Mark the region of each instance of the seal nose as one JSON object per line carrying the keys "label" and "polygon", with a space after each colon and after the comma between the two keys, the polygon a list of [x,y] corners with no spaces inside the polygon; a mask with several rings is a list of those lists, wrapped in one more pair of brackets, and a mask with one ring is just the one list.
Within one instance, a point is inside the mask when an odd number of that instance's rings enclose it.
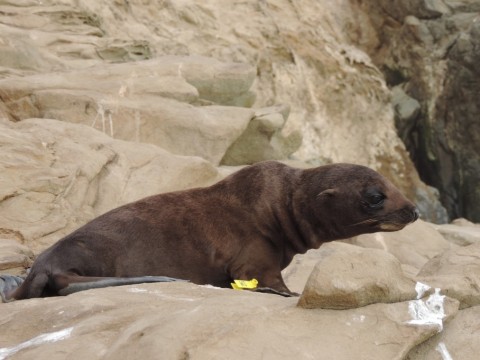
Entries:
{"label": "seal nose", "polygon": [[412,221],[415,221],[419,218],[420,214],[419,210],[416,208],[414,208],[413,212],[413,216],[414,220]]}

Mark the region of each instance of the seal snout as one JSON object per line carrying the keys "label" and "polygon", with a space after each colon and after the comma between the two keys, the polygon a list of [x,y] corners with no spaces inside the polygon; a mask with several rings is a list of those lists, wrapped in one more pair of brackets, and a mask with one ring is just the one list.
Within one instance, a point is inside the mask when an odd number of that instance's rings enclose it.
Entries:
{"label": "seal snout", "polygon": [[419,219],[420,215],[420,213],[418,209],[415,205],[411,204],[410,206],[406,207],[402,210],[403,216],[403,221],[405,224],[409,224],[414,222]]}
{"label": "seal snout", "polygon": [[413,222],[417,220],[418,220],[419,216],[420,218],[420,213],[418,209],[418,208],[415,207],[413,211]]}

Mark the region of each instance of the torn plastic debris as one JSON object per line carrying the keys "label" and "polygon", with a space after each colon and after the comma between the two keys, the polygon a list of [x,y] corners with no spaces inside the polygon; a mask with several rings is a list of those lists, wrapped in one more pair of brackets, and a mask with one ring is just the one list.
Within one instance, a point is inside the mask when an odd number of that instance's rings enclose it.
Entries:
{"label": "torn plastic debris", "polygon": [[415,286],[415,289],[417,293],[417,299],[421,299],[425,293],[426,292],[432,288],[429,285],[421,283],[422,282],[417,282]]}
{"label": "torn plastic debris", "polygon": [[0,360],[6,359],[8,357],[20,351],[21,350],[46,343],[50,343],[55,342],[66,339],[72,334],[73,327],[71,327],[66,329],[55,332],[48,333],[42,334],[36,337],[22,343],[18,345],[8,348],[0,348]]}
{"label": "torn plastic debris", "polygon": [[420,325],[439,325],[439,332],[443,330],[443,318],[445,317],[444,306],[444,300],[445,296],[440,294],[440,288],[435,288],[435,293],[430,295],[426,301],[420,300],[414,300],[409,302],[409,312],[412,317],[412,320],[408,321],[407,324]]}
{"label": "torn plastic debris", "polygon": [[439,352],[442,357],[443,360],[453,360],[453,359],[450,354],[446,347],[445,343],[441,342],[436,346],[435,350]]}

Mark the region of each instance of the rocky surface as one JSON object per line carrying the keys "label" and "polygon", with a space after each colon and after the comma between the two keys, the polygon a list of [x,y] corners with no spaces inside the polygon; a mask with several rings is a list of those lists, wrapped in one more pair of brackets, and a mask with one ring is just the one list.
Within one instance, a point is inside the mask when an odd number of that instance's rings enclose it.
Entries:
{"label": "rocky surface", "polygon": [[[117,206],[152,194],[212,184],[244,165],[275,158],[300,167],[342,161],[366,164],[385,174],[417,203],[425,219],[444,223],[448,218],[435,190],[421,182],[395,127],[410,149],[419,144],[429,151],[427,171],[441,169],[439,187],[450,211],[475,207],[476,131],[471,115],[476,105],[475,67],[477,44],[476,2],[429,1],[385,2],[322,1],[248,0],[220,7],[218,1],[145,1],[0,0],[0,274],[22,275],[38,253],[85,222]],[[361,359],[477,359],[479,339],[476,321],[480,301],[478,271],[480,226],[462,219],[444,226],[418,221],[399,232],[370,234],[327,245],[297,256],[282,273],[290,289],[302,294],[302,300],[277,296],[182,283],[142,285],[92,290],[58,298],[36,299],[0,304],[0,359],[111,358],[273,359],[310,358]],[[460,127],[463,112],[469,131],[452,131]],[[458,108],[453,94],[466,92]],[[417,164],[425,164],[421,154],[411,152]],[[435,135],[445,127],[445,137]]]}
{"label": "rocky surface", "polygon": [[[0,40],[3,55],[0,68],[0,113],[15,121],[32,117],[52,118],[95,126],[116,138],[153,143],[177,154],[202,156],[213,163],[237,164],[289,156],[293,151],[296,158],[314,164],[333,162],[353,162],[368,165],[381,171],[421,205],[424,218],[433,221],[447,221],[434,191],[422,183],[395,129],[389,91],[382,75],[364,52],[350,45],[356,24],[361,24],[362,37],[368,44],[375,33],[366,14],[355,2],[327,3],[306,0],[295,4],[284,0],[256,1],[250,0],[222,7],[215,1],[154,2],[147,4],[139,0],[110,2],[106,4],[91,0],[81,2],[44,0],[40,3],[32,1],[1,1]],[[288,118],[256,112],[254,122],[251,110],[221,107],[227,105],[262,108],[279,104],[290,106]],[[220,156],[234,142],[230,152]],[[245,135],[236,140],[245,129]],[[185,142],[176,141],[181,136]]]}
{"label": "rocky surface", "polygon": [[[253,109],[216,105],[196,107],[189,103],[205,99],[213,99],[221,103],[232,97],[240,97],[248,91],[254,78],[254,68],[239,64],[224,64],[212,59],[197,57],[161,57],[153,60],[133,63],[104,65],[82,70],[59,73],[51,73],[0,80],[0,96],[7,108],[11,109],[10,120],[16,121],[35,117],[55,119],[92,126],[117,139],[155,144],[173,153],[200,156],[217,166],[229,147],[244,131],[254,115]],[[91,79],[95,79],[95,87],[91,86]],[[197,84],[197,88],[188,83]],[[281,123],[275,129],[283,127]]]}
{"label": "rocky surface", "polygon": [[370,19],[374,30],[376,42],[354,42],[371,55],[373,61],[386,75],[388,85],[394,89],[397,127],[411,154],[423,180],[440,190],[442,202],[446,207],[451,217],[463,216],[475,221],[480,222],[480,126],[478,121],[480,89],[478,64],[480,60],[480,1],[460,1],[441,0],[437,1],[367,1],[362,5],[371,15]]}
{"label": "rocky surface", "polygon": [[437,334],[411,351],[406,358],[408,360],[423,360],[450,359],[463,359],[477,359],[480,349],[480,344],[478,336],[478,318],[480,314],[480,306],[476,306],[461,311],[449,322],[444,331]]}
{"label": "rocky surface", "polygon": [[442,236],[450,242],[461,246],[465,246],[476,243],[480,243],[479,226],[472,223],[468,223],[459,225],[459,222],[449,224],[434,225],[436,229],[442,234]]}
{"label": "rocky surface", "polygon": [[[284,298],[279,296],[197,286],[191,284],[169,283],[121,287],[82,292],[62,298],[37,299],[5,304],[0,307],[0,318],[4,319],[0,341],[0,356],[10,354],[16,359],[48,359],[59,356],[75,359],[129,359],[133,357],[177,359],[181,358],[202,359],[246,359],[310,358],[323,357],[341,359],[401,359],[417,344],[437,333],[439,327],[433,324],[418,325],[408,324],[412,318],[408,311],[408,302],[389,304],[374,304],[366,307],[342,311],[328,310],[306,310],[295,306],[296,298]],[[446,317],[451,317],[456,311],[456,301],[445,301]],[[348,347],[338,343],[338,335],[348,340]],[[46,342],[47,333],[52,340]]]}
{"label": "rocky surface", "polygon": [[446,251],[456,247],[456,245],[449,242],[437,231],[428,223],[418,220],[418,221],[399,232],[386,233],[364,234],[348,240],[346,242],[364,247],[384,250],[392,254],[399,259],[406,272],[415,275],[429,260]]}
{"label": "rocky surface", "polygon": [[480,305],[480,242],[470,245],[445,252],[437,256],[424,265],[417,277],[420,281],[428,283],[432,286],[442,288],[447,295],[460,301],[460,307],[462,308]]}
{"label": "rocky surface", "polygon": [[[85,291],[65,297],[25,300],[1,305],[0,356],[16,359],[64,357],[75,358],[130,358],[134,355],[146,357],[159,356],[173,358],[189,357],[195,359],[226,358],[291,358],[294,354],[303,360],[322,354],[329,358],[350,359],[360,352],[363,358],[394,359],[441,358],[442,354],[447,354],[453,358],[476,359],[475,347],[479,340],[475,318],[480,294],[471,290],[469,299],[475,299],[476,303],[466,301],[451,287],[463,277],[477,273],[478,259],[476,248],[462,247],[446,252],[427,263],[413,282],[409,275],[402,275],[398,260],[384,250],[372,250],[338,242],[326,245],[305,255],[298,255],[285,272],[286,283],[293,289],[305,287],[304,297],[308,294],[308,287],[319,290],[340,304],[347,303],[360,292],[367,293],[369,284],[377,282],[382,291],[369,292],[369,305],[359,304],[348,310],[308,309],[297,306],[298,298],[284,298],[280,296],[216,288],[185,283],[146,284]],[[311,271],[314,262],[318,263],[315,273],[331,284],[338,280],[339,287],[324,287],[324,283],[305,285],[304,273]],[[403,298],[390,298],[391,303],[383,303],[390,290],[403,288]],[[396,233],[404,237],[409,227]],[[445,273],[455,276],[442,282]],[[428,287],[441,286],[437,292]],[[325,274],[317,274],[322,268]]]}
{"label": "rocky surface", "polygon": [[72,124],[56,120],[31,119],[16,123],[4,122],[0,124],[0,142],[2,150],[0,181],[0,229],[37,252],[91,219],[117,206],[152,194],[210,184],[221,178],[217,169],[210,163],[199,157],[186,157],[172,154],[153,145],[116,140],[88,126]]}
{"label": "rocky surface", "polygon": [[15,240],[7,237],[9,235],[1,235],[0,240],[0,273],[5,272],[12,275],[15,275],[24,273],[26,268],[29,268],[33,264],[34,256],[33,252],[29,248]]}

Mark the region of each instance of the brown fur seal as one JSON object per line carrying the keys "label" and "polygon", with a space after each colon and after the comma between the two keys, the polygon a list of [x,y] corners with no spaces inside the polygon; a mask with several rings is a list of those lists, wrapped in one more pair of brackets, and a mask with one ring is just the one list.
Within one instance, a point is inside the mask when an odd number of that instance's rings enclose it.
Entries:
{"label": "brown fur seal", "polygon": [[296,169],[277,162],[269,161],[246,167],[210,187],[156,195],[119,207],[98,217],[59,241],[39,255],[24,283],[10,294],[10,298],[21,299],[62,294],[62,290],[73,284],[103,280],[107,277],[136,277],[150,275],[187,279],[195,283],[229,287],[232,279],[257,279],[260,286],[285,294],[292,294],[284,283],[280,272],[291,262],[294,255],[318,247],[324,242],[352,237],[364,233],[399,230],[418,218],[418,210],[388,180],[367,167],[349,164],[333,164],[305,170]]}

